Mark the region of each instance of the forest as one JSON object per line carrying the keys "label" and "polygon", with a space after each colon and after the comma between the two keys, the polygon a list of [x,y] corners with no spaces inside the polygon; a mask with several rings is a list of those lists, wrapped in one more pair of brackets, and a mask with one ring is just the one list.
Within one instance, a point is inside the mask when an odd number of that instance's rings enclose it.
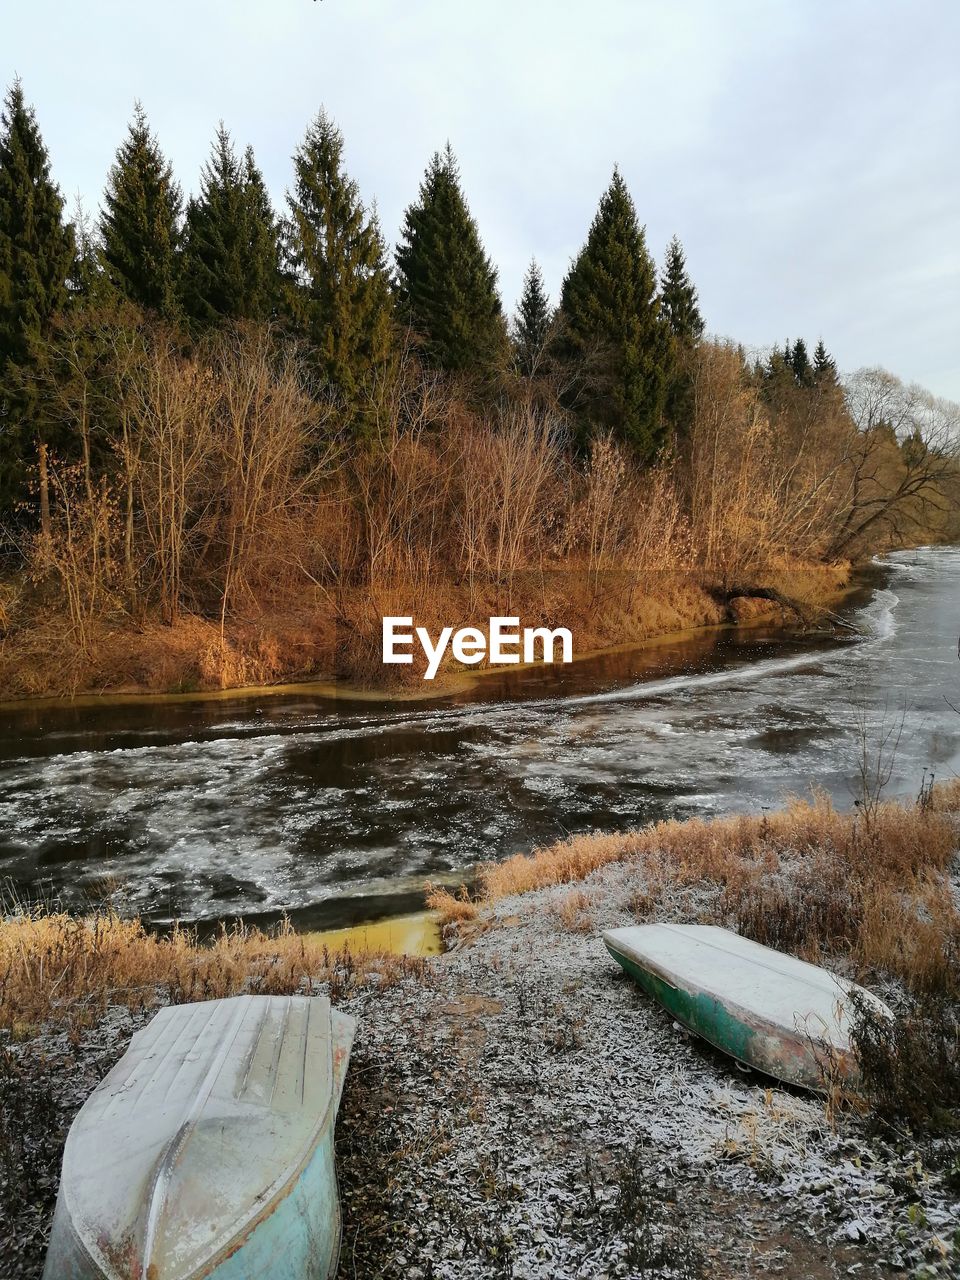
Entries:
{"label": "forest", "polygon": [[[321,110],[295,150],[285,209],[274,209],[252,149],[240,150],[221,124],[194,194],[186,198],[139,104],[117,151],[96,218],[67,211],[33,110],[19,81],[7,91],[0,127],[0,694],[13,696],[127,689],[188,691],[318,677],[382,684],[381,617],[414,614],[433,630],[503,614],[573,630],[577,652],[740,616],[783,597],[804,617],[835,595],[856,563],[887,548],[960,536],[959,409],[877,367],[842,376],[822,340],[793,339],[756,354],[708,331],[680,241],[672,239],[658,268],[624,177],[616,167],[554,305],[533,260],[514,316],[508,317],[450,145],[431,157],[391,252],[375,212],[346,171],[342,132]],[[390,678],[420,679],[416,668],[399,667]]]}

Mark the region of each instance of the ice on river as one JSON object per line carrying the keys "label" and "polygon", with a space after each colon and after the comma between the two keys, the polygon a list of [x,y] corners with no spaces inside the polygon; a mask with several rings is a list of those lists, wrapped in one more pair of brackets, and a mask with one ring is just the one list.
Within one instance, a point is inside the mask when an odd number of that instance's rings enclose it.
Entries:
{"label": "ice on river", "polygon": [[423,703],[338,703],[298,695],[230,702],[155,703],[7,715],[0,725],[0,872],[21,895],[57,895],[74,907],[110,882],[126,907],[156,918],[206,919],[292,913],[295,919],[336,921],[339,902],[365,894],[382,910],[384,897],[583,829],[623,829],[662,817],[760,810],[812,785],[825,786],[842,806],[852,802],[858,715],[875,724],[904,710],[906,717],[891,790],[914,794],[926,768],[943,778],[960,770],[960,721],[947,702],[960,703],[957,651],[960,549],[930,548],[890,556],[878,569],[875,590],[850,612],[863,639],[814,640],[757,629],[717,632],[683,644],[576,664],[555,676],[525,672],[482,682],[475,695]]}

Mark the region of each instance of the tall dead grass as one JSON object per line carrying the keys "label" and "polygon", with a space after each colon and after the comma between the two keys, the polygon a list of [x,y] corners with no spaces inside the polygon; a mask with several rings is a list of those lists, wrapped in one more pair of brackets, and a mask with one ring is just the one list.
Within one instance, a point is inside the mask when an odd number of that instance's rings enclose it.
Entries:
{"label": "tall dead grass", "polygon": [[150,933],[138,919],[123,919],[110,911],[85,918],[39,910],[23,911],[0,922],[0,1027],[17,1036],[49,1023],[74,1031],[97,1020],[109,1003],[135,1007],[221,998],[242,993],[289,994],[325,987],[336,999],[345,987],[373,979],[381,985],[424,970],[421,958],[374,953],[355,956],[348,951],[332,953],[322,942],[284,927],[271,934],[241,925],[223,930],[209,943],[201,943],[192,931],[177,928],[165,935]]}
{"label": "tall dead grass", "polygon": [[710,883],[720,888],[716,919],[763,943],[815,960],[827,953],[847,955],[858,971],[884,971],[918,990],[960,985],[960,913],[948,877],[957,854],[960,781],[939,785],[925,805],[880,802],[867,822],[861,812],[839,812],[823,792],[790,800],[784,810],[765,815],[667,821],[631,833],[583,835],[480,869],[478,898],[481,905],[550,886],[575,884],[615,861],[642,863],[646,879],[645,902],[655,901],[672,887]]}

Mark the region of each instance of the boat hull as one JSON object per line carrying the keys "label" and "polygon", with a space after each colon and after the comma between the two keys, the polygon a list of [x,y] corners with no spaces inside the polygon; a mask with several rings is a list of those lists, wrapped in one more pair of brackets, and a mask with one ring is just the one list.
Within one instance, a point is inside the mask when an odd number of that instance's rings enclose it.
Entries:
{"label": "boat hull", "polygon": [[326,1280],[336,1274],[341,1240],[341,1214],[334,1166],[333,1135],[328,1131],[288,1195],[254,1226],[247,1238],[236,1246],[229,1256],[213,1263],[202,1274],[212,1280],[250,1280],[268,1275],[276,1280]]}
{"label": "boat hull", "polygon": [[[188,1280],[260,1280],[267,1275],[273,1280],[326,1280],[336,1274],[341,1242],[341,1215],[334,1164],[333,1133],[327,1132],[286,1197],[268,1207],[263,1217],[255,1222],[245,1238],[234,1243],[227,1255],[212,1260]],[[88,1253],[73,1229],[69,1211],[59,1196],[43,1280],[104,1280],[109,1275]],[[117,1271],[131,1280],[167,1280],[162,1274],[144,1275],[136,1258],[123,1259],[122,1248],[112,1251]]]}
{"label": "boat hull", "polygon": [[165,1008],[133,1038],[126,1054],[84,1104],[69,1134],[43,1280],[261,1280],[326,1280],[336,1274],[340,1248],[341,1218],[334,1155],[334,1127],[353,1036],[354,1020],[330,1008],[325,997],[244,997]]}
{"label": "boat hull", "polygon": [[[631,947],[626,938],[637,930],[610,930],[604,937],[606,948],[626,973],[684,1027],[740,1063],[783,1082],[822,1093],[827,1078],[855,1081],[859,1066],[846,1034],[821,1012],[812,1013],[803,1003],[801,987],[792,1019],[765,1011],[763,1001],[743,998],[744,987],[733,981],[723,990],[723,956],[717,956],[717,972],[713,981],[696,980],[680,963],[658,959],[656,946]],[[836,984],[835,1002],[838,1015],[849,1021],[845,1008],[852,984],[843,984],[821,969],[823,980]],[[789,989],[789,965],[795,964],[804,970],[813,968],[779,955],[786,968],[783,974],[764,975],[767,981]],[[736,943],[742,941],[735,935],[728,935]],[[758,952],[768,950],[747,944]],[[695,926],[689,932],[695,937]]]}

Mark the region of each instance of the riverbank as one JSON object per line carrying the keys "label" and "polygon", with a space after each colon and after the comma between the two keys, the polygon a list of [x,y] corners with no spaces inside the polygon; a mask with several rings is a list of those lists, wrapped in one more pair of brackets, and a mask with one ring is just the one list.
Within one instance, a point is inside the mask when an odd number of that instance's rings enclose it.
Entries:
{"label": "riverbank", "polygon": [[[72,708],[99,707],[114,705],[212,702],[292,696],[365,703],[412,703],[469,693],[491,678],[532,670],[546,664],[538,662],[512,664],[508,667],[489,665],[469,668],[453,665],[442,671],[435,680],[411,685],[362,685],[336,680],[303,680],[283,683],[202,689],[187,692],[175,690],[157,691],[136,687],[63,695],[30,695],[14,698],[0,698],[0,713],[27,707],[38,709],[59,707],[67,700]],[[713,633],[763,626],[786,620],[779,606],[764,604],[736,621],[716,622],[656,634],[639,641],[611,645],[574,653],[571,665],[588,662],[599,657],[648,651],[679,644]],[[852,586],[846,586],[821,605],[837,607],[857,589]]]}
{"label": "riverbank", "polygon": [[158,928],[177,918],[211,931],[223,919],[274,925],[285,914],[302,930],[330,928],[419,908],[425,880],[461,880],[480,862],[498,860],[577,832],[622,831],[659,818],[770,810],[795,789],[821,784],[846,808],[856,779],[862,717],[870,740],[879,734],[892,687],[908,691],[909,713],[889,790],[914,796],[927,769],[941,778],[960,773],[956,719],[956,623],[950,604],[960,585],[960,552],[905,553],[873,568],[843,613],[860,631],[860,638],[773,626],[720,628],[673,645],[662,643],[573,664],[481,677],[468,694],[424,703],[333,703],[297,692],[278,698],[102,702],[92,706],[28,704],[0,718],[0,856],[12,887],[24,901],[57,901],[82,914],[107,897],[128,915],[140,915]]}
{"label": "riverbank", "polygon": [[[420,665],[385,668],[380,660],[380,620],[371,602],[361,610],[367,626],[340,620],[327,607],[279,616],[221,620],[186,614],[171,626],[153,620],[134,626],[121,620],[94,629],[80,653],[54,618],[39,626],[0,633],[0,711],[30,702],[55,704],[68,697],[74,705],[94,705],[109,699],[198,700],[221,697],[263,697],[294,693],[356,701],[412,701],[465,692],[487,675],[504,673],[503,667],[465,667],[447,656],[436,679],[426,682]],[[585,593],[582,582],[565,593],[555,582],[526,601],[513,601],[509,610],[522,614],[525,625],[571,628],[574,639],[574,660],[585,660],[607,652],[674,642],[720,627],[781,621],[796,624],[798,618],[767,598],[741,598],[725,604],[701,574],[656,575],[656,591],[621,573],[616,586]],[[793,567],[776,572],[776,588],[813,616],[838,606],[852,588],[850,564]],[[447,600],[434,602],[429,611],[447,623],[480,625],[506,607],[493,595],[485,606],[453,591]],[[384,603],[384,611],[403,612],[407,604]],[[510,665],[512,673],[532,664]]]}
{"label": "riverbank", "polygon": [[[287,931],[276,938],[236,929],[204,948],[184,934],[158,939],[129,922],[102,920],[96,930],[62,918],[9,921],[0,928],[3,1115],[2,1171],[7,1219],[0,1230],[4,1276],[38,1277],[65,1131],[78,1105],[160,1001],[212,997],[240,990],[322,990],[358,1018],[358,1033],[338,1125],[337,1153],[344,1213],[344,1276],[477,1280],[509,1275],[538,1280],[648,1273],[685,1278],[781,1275],[793,1280],[848,1274],[957,1276],[958,1148],[945,1119],[934,1132],[885,1127],[869,1098],[827,1101],[737,1071],[731,1062],[683,1033],[627,979],[603,949],[599,930],[642,920],[715,921],[751,934],[776,926],[784,949],[817,958],[869,985],[902,1012],[935,973],[941,990],[960,990],[960,866],[957,855],[960,785],[940,789],[924,806],[884,806],[871,837],[860,814],[838,815],[821,802],[763,818],[667,825],[591,847],[584,839],[558,847],[489,872],[483,900],[449,912],[448,952],[434,958],[334,955]],[[883,919],[864,889],[890,887]]]}

